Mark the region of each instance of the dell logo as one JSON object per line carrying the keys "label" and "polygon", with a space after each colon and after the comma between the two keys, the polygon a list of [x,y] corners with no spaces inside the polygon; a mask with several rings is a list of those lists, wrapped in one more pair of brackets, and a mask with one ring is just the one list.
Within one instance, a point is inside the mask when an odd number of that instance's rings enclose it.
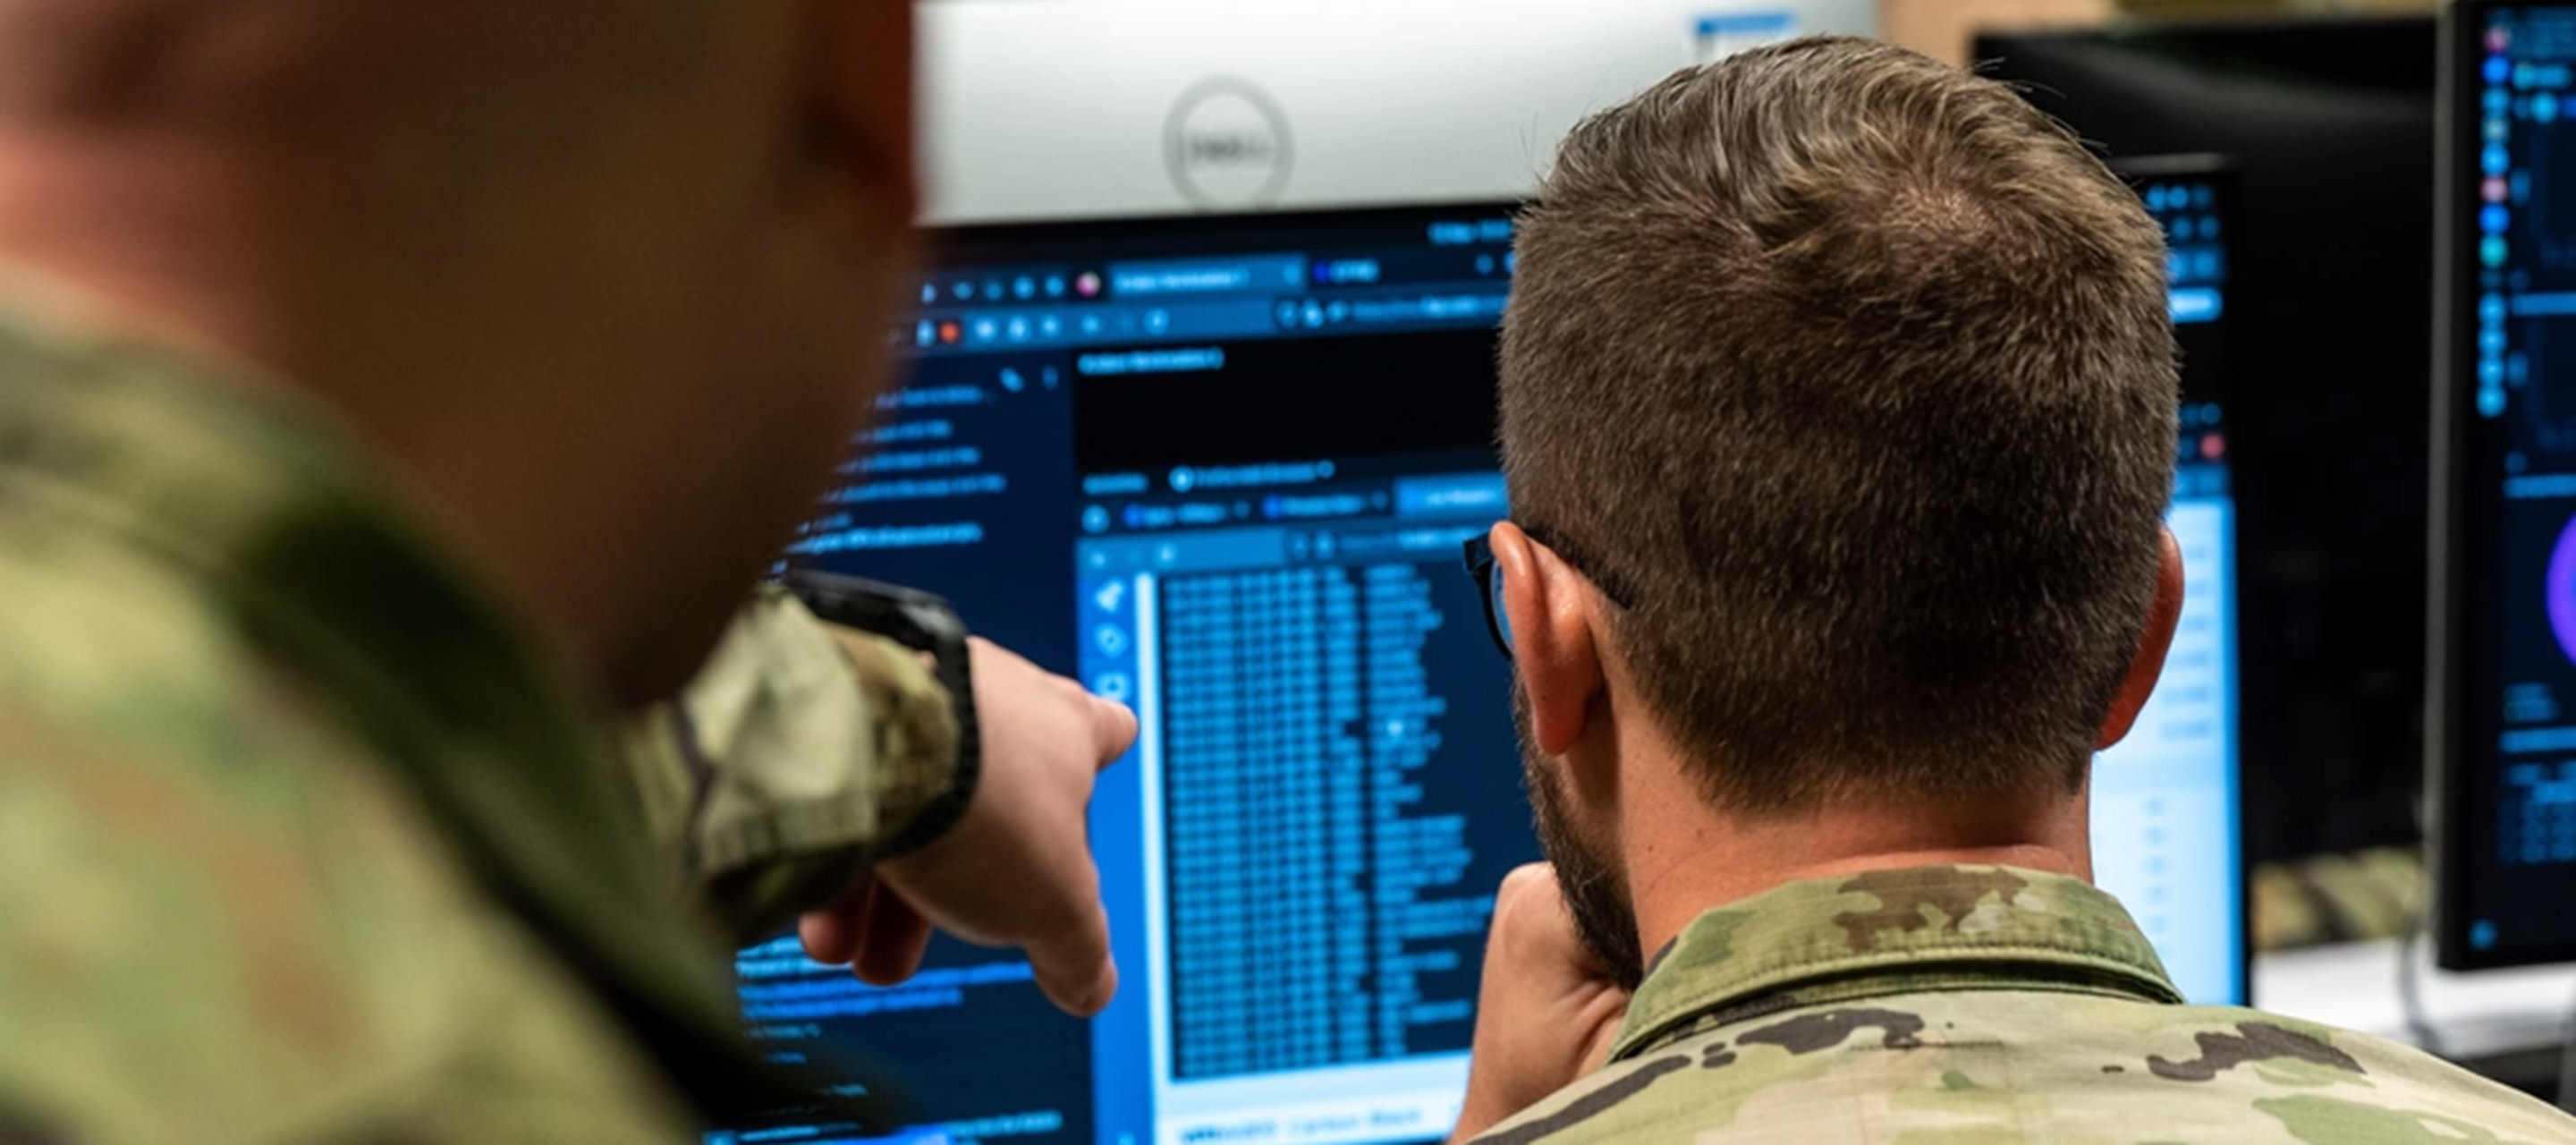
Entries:
{"label": "dell logo", "polygon": [[1166,122],[1166,161],[1180,194],[1197,207],[1209,209],[1275,205],[1286,187],[1292,166],[1293,150],[1286,114],[1265,91],[1245,80],[1228,76],[1204,80],[1185,91]]}

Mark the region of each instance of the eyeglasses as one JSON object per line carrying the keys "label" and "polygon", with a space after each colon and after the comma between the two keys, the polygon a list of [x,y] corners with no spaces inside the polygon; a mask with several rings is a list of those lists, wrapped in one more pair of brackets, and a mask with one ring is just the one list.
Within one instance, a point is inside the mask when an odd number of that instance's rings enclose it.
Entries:
{"label": "eyeglasses", "polygon": [[[1502,600],[1503,580],[1487,534],[1480,534],[1463,543],[1465,571],[1479,586],[1489,635],[1505,659],[1513,658],[1514,645],[1507,612]],[[1520,529],[1534,542],[1553,551],[1562,560],[1592,583],[1611,603],[1623,609],[1633,607],[1634,596],[1623,580],[1594,573],[1592,563],[1576,554],[1558,534],[1543,527],[1522,522]]]}

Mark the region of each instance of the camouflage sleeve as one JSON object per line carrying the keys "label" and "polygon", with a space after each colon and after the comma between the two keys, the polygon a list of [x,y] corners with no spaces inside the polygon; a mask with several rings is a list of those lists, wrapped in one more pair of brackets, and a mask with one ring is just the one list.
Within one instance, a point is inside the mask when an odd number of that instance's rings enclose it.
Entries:
{"label": "camouflage sleeve", "polygon": [[827,627],[785,591],[766,587],[736,620],[707,666],[676,702],[649,709],[624,730],[625,751],[653,834],[678,855],[711,909],[745,941],[774,932],[802,910],[834,900],[865,864],[894,856],[884,849],[959,782],[956,715],[945,690],[909,650],[879,638]]}

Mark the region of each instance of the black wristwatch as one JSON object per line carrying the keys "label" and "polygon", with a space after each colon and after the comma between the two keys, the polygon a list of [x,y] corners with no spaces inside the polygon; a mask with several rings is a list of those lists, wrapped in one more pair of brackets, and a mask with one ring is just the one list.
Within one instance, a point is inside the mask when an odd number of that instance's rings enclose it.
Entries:
{"label": "black wristwatch", "polygon": [[861,578],[799,570],[786,573],[781,583],[824,621],[877,636],[932,657],[935,676],[948,692],[955,714],[958,734],[955,780],[949,792],[921,810],[901,832],[878,848],[879,856],[894,857],[910,853],[928,845],[965,816],[981,775],[980,739],[973,694],[966,626],[951,605],[938,595]]}

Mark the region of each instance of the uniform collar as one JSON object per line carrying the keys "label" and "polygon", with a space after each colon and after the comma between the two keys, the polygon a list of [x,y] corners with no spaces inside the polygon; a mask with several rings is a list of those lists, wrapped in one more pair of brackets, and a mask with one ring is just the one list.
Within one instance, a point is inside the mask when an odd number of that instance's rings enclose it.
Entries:
{"label": "uniform collar", "polygon": [[407,788],[476,881],[562,959],[704,1113],[722,1114],[731,1095],[769,1091],[741,1039],[722,971],[721,940],[688,905],[677,867],[653,851],[631,792],[606,749],[607,707],[584,690],[411,516],[341,425],[267,378],[192,355],[91,334],[14,295],[0,298],[0,511],[15,503],[67,528],[93,532],[181,571],[271,668],[365,745],[367,761]]}
{"label": "uniform collar", "polygon": [[1898,993],[1954,989],[2035,989],[2123,996],[2164,1004],[2182,1001],[2143,934],[2115,898],[2076,878],[2005,867],[1934,866],[1794,882],[1698,916],[1655,960],[1632,1002],[1611,1060],[1633,1057],[1686,1032],[1794,1008]]}

